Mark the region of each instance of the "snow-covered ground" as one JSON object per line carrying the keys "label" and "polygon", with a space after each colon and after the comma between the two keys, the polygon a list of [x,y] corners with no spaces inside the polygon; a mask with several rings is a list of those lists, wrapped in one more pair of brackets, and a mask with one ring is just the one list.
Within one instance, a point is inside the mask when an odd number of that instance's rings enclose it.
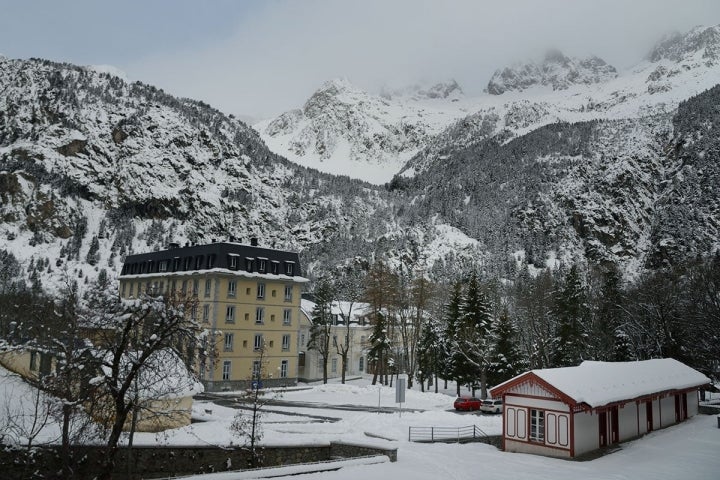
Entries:
{"label": "snow-covered ground", "polygon": [[[462,480],[481,477],[496,479],[619,479],[648,480],[685,478],[702,479],[718,479],[720,470],[720,433],[715,416],[699,415],[682,424],[654,432],[638,440],[622,444],[618,451],[592,461],[576,462],[529,455],[502,452],[485,444],[421,444],[408,442],[408,426],[459,426],[476,425],[490,435],[501,433],[501,416],[472,413],[455,413],[452,409],[454,385],[439,393],[423,393],[415,389],[406,393],[405,412],[377,413],[378,400],[381,407],[395,407],[395,388],[371,386],[368,378],[350,380],[347,384],[309,385],[305,388],[289,389],[276,395],[283,401],[328,406],[324,408],[267,405],[263,419],[263,443],[269,445],[296,444],[321,444],[336,440],[398,449],[398,462],[369,465],[350,465],[337,471],[293,476],[294,480],[347,480],[375,478]],[[240,443],[227,428],[238,410],[198,400],[194,406],[194,416],[198,422],[186,427],[158,434],[141,433],[136,436],[136,444],[164,444],[223,445]],[[0,368],[0,403],[15,402],[27,395],[27,386]],[[369,411],[353,411],[328,408],[343,405],[365,406]],[[50,440],[58,431],[53,427],[42,438]],[[0,423],[6,411],[6,404],[0,407]]]}

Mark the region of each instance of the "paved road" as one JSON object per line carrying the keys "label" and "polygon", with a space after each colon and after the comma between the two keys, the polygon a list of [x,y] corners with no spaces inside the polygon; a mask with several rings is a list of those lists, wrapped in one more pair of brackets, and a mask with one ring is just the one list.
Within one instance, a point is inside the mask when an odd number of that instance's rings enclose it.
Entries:
{"label": "paved road", "polygon": [[[318,402],[293,402],[280,399],[262,399],[265,405],[275,406],[298,407],[326,410],[360,411],[386,413],[409,412],[420,412],[425,411],[420,409],[412,409],[387,406],[368,406],[347,404],[339,405],[329,404]],[[194,397],[197,399],[211,401],[216,404],[233,408],[247,408],[248,401],[239,396],[225,395],[220,395],[207,392]],[[336,421],[340,419],[331,417],[308,415],[278,410],[274,410],[278,413],[282,413],[288,415],[296,415],[314,418]],[[265,412],[271,410],[264,408]]]}

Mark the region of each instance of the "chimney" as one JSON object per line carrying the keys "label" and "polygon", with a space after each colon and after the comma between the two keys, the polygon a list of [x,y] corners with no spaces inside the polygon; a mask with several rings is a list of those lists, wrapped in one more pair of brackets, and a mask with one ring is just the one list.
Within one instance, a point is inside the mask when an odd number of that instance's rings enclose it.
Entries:
{"label": "chimney", "polygon": [[235,243],[235,237],[231,235],[230,237],[229,235],[229,242],[233,243],[234,241]]}
{"label": "chimney", "polygon": [[257,247],[258,245],[258,239],[255,237],[253,237],[249,240],[251,240],[251,246]]}

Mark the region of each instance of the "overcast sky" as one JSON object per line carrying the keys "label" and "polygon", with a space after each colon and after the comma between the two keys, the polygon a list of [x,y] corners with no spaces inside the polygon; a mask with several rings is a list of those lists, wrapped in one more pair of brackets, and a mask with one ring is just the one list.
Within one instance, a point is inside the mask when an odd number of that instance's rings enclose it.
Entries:
{"label": "overcast sky", "polygon": [[540,56],[545,49],[553,46],[572,56],[598,55],[621,70],[637,63],[663,34],[674,30],[685,31],[696,25],[720,24],[720,0],[357,0],[196,0],[66,0],[0,0],[0,53],[12,58],[38,57],[84,65],[95,64],[112,65],[126,72],[127,78],[156,85],[169,93],[203,100],[225,112],[264,118],[301,105],[327,78],[344,77],[361,87],[375,92],[383,86],[398,87],[407,84],[456,79],[468,95],[480,94],[494,70],[516,61]]}

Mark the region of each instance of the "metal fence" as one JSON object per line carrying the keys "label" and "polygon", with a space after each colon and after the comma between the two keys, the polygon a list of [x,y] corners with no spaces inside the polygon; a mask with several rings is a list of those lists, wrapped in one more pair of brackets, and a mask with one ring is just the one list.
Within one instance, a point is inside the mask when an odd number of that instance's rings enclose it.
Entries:
{"label": "metal fence", "polygon": [[475,425],[470,426],[456,427],[409,427],[409,433],[408,440],[414,442],[450,442],[475,441],[489,441],[489,436],[481,429]]}

